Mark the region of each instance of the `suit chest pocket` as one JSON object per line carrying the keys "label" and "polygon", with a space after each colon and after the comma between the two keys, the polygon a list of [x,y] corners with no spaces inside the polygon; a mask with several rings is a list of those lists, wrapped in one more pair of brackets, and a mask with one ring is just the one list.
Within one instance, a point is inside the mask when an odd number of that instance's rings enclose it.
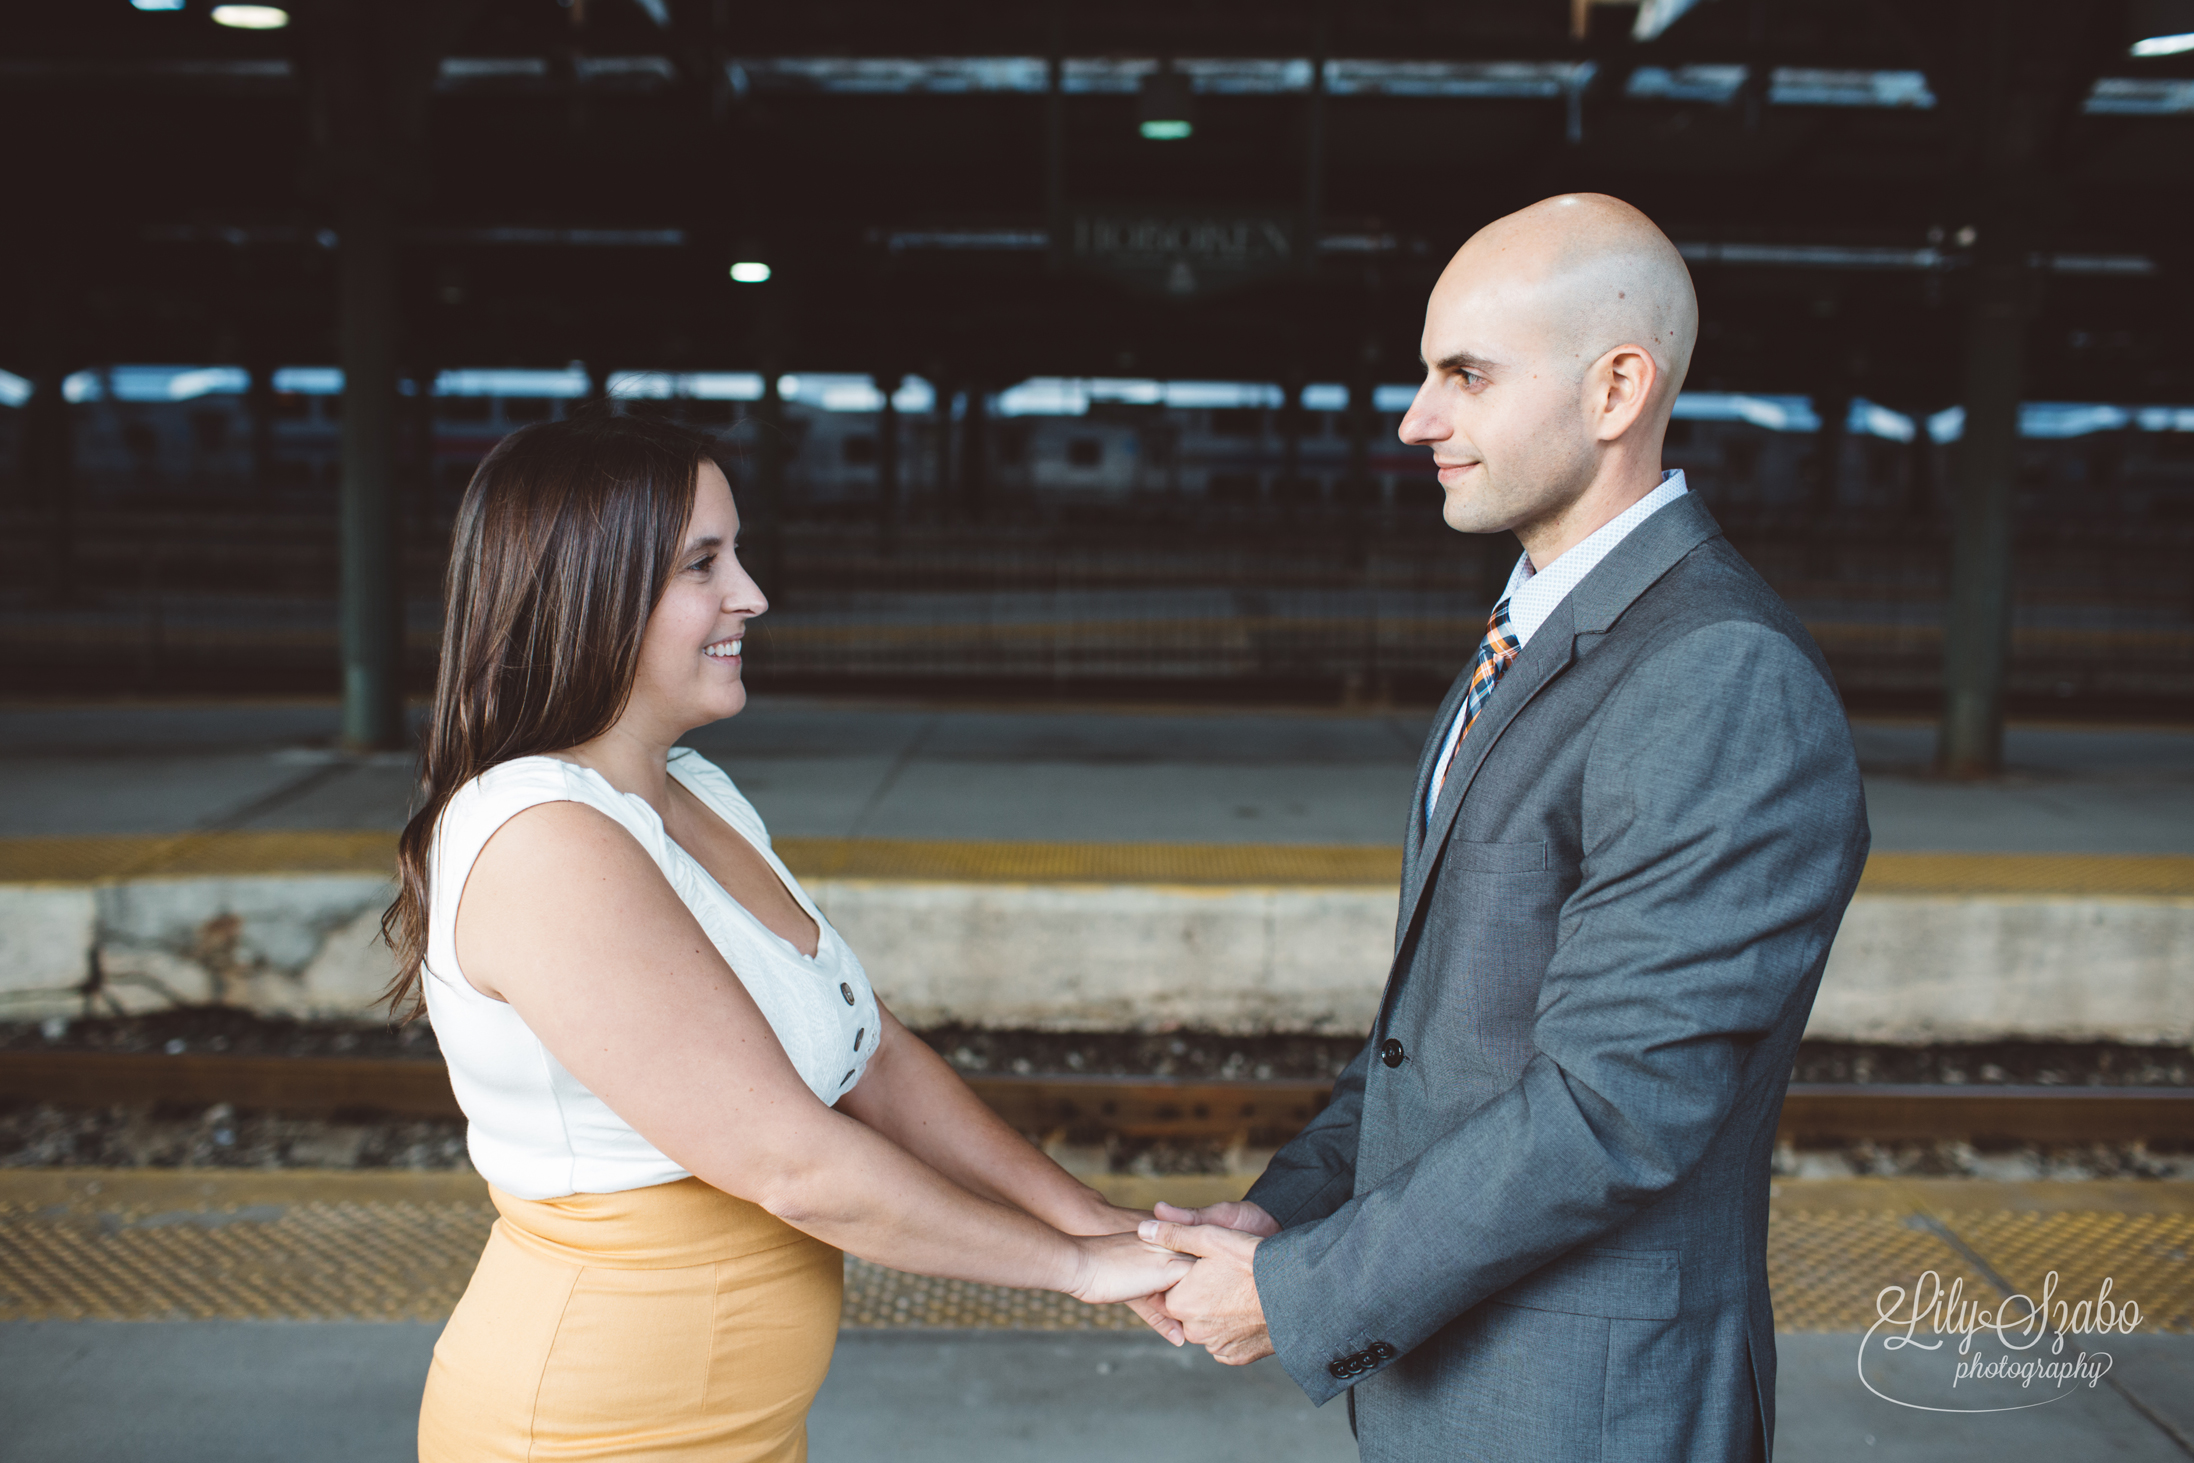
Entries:
{"label": "suit chest pocket", "polygon": [[1479,842],[1457,839],[1450,842],[1446,862],[1450,870],[1461,873],[1501,875],[1543,873],[1550,870],[1548,843],[1543,840],[1504,842]]}
{"label": "suit chest pocket", "polygon": [[1558,856],[1546,840],[1478,842],[1457,839],[1451,843],[1441,872],[1444,900],[1456,911],[1468,910],[1470,921],[1543,928],[1544,957],[1550,957],[1554,929],[1562,902],[1575,884],[1574,872],[1562,870]]}

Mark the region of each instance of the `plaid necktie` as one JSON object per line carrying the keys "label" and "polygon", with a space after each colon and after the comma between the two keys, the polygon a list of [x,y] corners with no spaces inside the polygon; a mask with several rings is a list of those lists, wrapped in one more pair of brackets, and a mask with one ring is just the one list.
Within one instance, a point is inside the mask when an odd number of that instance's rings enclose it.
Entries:
{"label": "plaid necktie", "polygon": [[1503,599],[1496,606],[1489,620],[1487,631],[1476,653],[1471,677],[1458,718],[1460,725],[1448,755],[1439,768],[1428,797],[1428,807],[1436,801],[1463,742],[1501,677],[1519,654],[1520,643],[1509,626],[1509,600]]}

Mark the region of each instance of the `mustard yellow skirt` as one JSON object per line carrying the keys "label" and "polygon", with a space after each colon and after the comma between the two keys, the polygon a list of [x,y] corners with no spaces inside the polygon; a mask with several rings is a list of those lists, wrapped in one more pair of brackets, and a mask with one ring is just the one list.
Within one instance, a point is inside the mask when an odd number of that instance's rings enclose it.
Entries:
{"label": "mustard yellow skirt", "polygon": [[420,1413],[419,1455],[423,1463],[481,1463],[485,1460],[709,1460],[713,1463],[799,1463],[807,1457],[805,1417],[828,1369],[837,1331],[843,1280],[841,1252],[786,1225],[756,1206],[692,1179],[620,1193],[528,1202],[490,1188],[499,1216],[469,1286],[435,1348]]}

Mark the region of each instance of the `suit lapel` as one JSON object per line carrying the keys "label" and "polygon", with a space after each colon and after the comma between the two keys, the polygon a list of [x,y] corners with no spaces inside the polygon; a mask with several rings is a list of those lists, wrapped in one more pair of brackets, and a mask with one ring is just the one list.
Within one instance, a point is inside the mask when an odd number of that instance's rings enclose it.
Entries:
{"label": "suit lapel", "polygon": [[[1443,846],[1467,789],[1500,736],[1526,705],[1573,661],[1575,635],[1569,604],[1566,599],[1542,625],[1487,700],[1476,721],[1457,749],[1456,759],[1427,823],[1415,858],[1406,860],[1401,914],[1397,927],[1397,949],[1413,921],[1436,860],[1427,852]],[[1416,807],[1420,807],[1429,779],[1420,785]]]}
{"label": "suit lapel", "polygon": [[1395,935],[1398,960],[1462,801],[1484,761],[1510,722],[1574,660],[1578,635],[1604,635],[1640,595],[1701,542],[1719,535],[1719,527],[1695,494],[1685,494],[1646,518],[1586,575],[1540,627],[1495,690],[1461,747],[1430,818],[1420,824],[1419,815],[1439,748],[1467,682],[1469,667],[1451,689],[1420,765],[1405,856],[1400,914]]}
{"label": "suit lapel", "polygon": [[1405,831],[1404,884],[1424,846],[1425,804],[1438,758],[1449,730],[1466,694],[1473,667],[1467,661],[1440,705],[1418,763]]}

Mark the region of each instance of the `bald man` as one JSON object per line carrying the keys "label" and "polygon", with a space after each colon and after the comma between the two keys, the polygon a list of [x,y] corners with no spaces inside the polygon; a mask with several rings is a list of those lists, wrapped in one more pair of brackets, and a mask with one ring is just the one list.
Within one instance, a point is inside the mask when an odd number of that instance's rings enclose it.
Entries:
{"label": "bald man", "polygon": [[1318,1404],[1346,1392],[1364,1458],[1378,1460],[1755,1460],[1768,1455],[1776,1358],[1765,1259],[1770,1153],[1795,1050],[1869,842],[1854,751],[1829,670],[1800,623],[1728,544],[1681,475],[1660,468],[1664,433],[1696,339],[1696,301],[1680,254],[1642,213],[1610,197],[1553,198],[1487,226],[1457,252],[1431,294],[1421,343],[1426,375],[1399,434],[1433,450],[1448,525],[1461,533],[1515,532],[1525,552],[1427,738],[1408,819],[1396,950],[1376,1026],[1319,1119],[1277,1156],[1243,1203],[1159,1213],[1144,1235],[1202,1257],[1165,1305],[1222,1362],[1272,1355]]}

